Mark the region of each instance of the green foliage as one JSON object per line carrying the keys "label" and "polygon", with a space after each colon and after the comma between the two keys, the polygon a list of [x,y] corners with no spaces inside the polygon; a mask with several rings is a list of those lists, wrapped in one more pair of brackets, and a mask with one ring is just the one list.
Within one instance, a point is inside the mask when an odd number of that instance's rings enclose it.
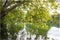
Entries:
{"label": "green foliage", "polygon": [[43,22],[47,22],[50,18],[50,16],[47,9],[41,6],[42,7],[38,8],[33,9],[33,8],[29,11],[28,12],[26,18],[28,23],[29,22],[36,23]]}
{"label": "green foliage", "polygon": [[22,11],[18,10],[16,10],[16,9],[12,11],[8,13],[9,14],[4,17],[5,18],[3,22],[4,22],[4,25],[5,23],[9,31],[7,31],[13,35],[14,33],[18,33],[18,31],[22,29],[24,27],[22,22],[24,21],[24,15]]}
{"label": "green foliage", "polygon": [[18,23],[20,24],[16,23],[18,24],[7,24],[8,26],[7,25],[8,29],[8,33],[11,33],[9,34],[14,35],[15,32],[17,34],[19,31],[20,30],[23,28],[23,23]]}
{"label": "green foliage", "polygon": [[[25,12],[20,9],[22,8],[17,7],[17,8],[12,11],[7,14],[9,15],[6,15],[4,21],[6,25],[9,25],[7,27],[9,28],[9,32],[13,35],[15,33],[16,33],[24,27],[23,24],[24,23],[28,23],[28,24],[27,25],[27,31],[31,33],[31,34],[35,34],[40,35],[40,34],[44,36],[44,34],[45,36],[48,29],[49,28],[47,24],[46,24],[49,19],[50,21],[50,16],[48,11],[49,10],[41,6],[38,8],[39,7],[36,8],[35,6],[31,5],[29,5],[30,7],[28,8],[32,8],[30,9],[28,10],[26,14],[25,13]],[[23,7],[22,9],[26,10],[25,9],[27,8],[27,6],[25,6],[26,8]],[[32,23],[30,26],[29,22],[30,23]],[[34,10],[33,8],[34,7]]]}
{"label": "green foliage", "polygon": [[[46,34],[48,30],[48,25],[47,27],[46,23],[39,23],[41,24],[37,23],[35,24],[31,23],[33,24],[27,24],[27,28],[26,28],[28,32],[30,32],[32,34],[36,34],[37,36],[42,35],[42,36],[46,36]],[[38,26],[37,27],[37,25],[38,25]]]}
{"label": "green foliage", "polygon": [[[43,2],[43,0],[39,2],[37,2],[37,1],[33,3],[32,2],[28,3],[26,1],[24,5],[23,3],[22,5],[17,7],[13,10],[12,10],[9,12],[8,13],[4,18],[4,22],[3,20],[4,24],[6,24],[7,28],[8,28],[8,32],[9,32],[13,35],[15,34],[13,33],[18,33],[19,30],[23,29],[24,25],[25,22],[27,25],[26,24],[27,28],[26,27],[27,31],[31,33],[32,34],[42,35],[45,36],[49,28],[49,26],[47,24],[50,19],[51,21],[51,18],[49,14],[49,11],[48,6],[50,2],[50,0],[46,1],[48,2]],[[52,7],[50,8],[55,7],[56,8],[55,2],[52,2],[50,6]],[[45,5],[47,7],[42,6]],[[29,11],[28,9],[29,7]],[[31,24],[30,25],[30,23],[31,23]]]}
{"label": "green foliage", "polygon": [[0,0],[0,16],[1,14],[2,2],[3,4],[2,0]]}
{"label": "green foliage", "polygon": [[59,14],[55,12],[53,16],[52,14],[52,25],[58,27],[59,27],[59,16],[60,14]]}
{"label": "green foliage", "polygon": [[0,0],[0,7],[2,3],[2,0]]}

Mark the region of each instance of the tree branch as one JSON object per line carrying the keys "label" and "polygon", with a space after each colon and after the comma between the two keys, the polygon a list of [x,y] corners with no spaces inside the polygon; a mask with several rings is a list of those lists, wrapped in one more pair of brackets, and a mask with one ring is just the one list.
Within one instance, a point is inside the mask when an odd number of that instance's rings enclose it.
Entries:
{"label": "tree branch", "polygon": [[25,3],[25,1],[21,2],[22,1],[15,1],[14,4],[12,4],[7,7],[6,8],[6,9],[1,11],[1,17],[3,17],[8,14],[6,13],[12,10],[18,6],[22,6],[20,5]]}
{"label": "tree branch", "polygon": [[4,0],[2,6],[3,7],[5,7],[7,3],[7,0]]}

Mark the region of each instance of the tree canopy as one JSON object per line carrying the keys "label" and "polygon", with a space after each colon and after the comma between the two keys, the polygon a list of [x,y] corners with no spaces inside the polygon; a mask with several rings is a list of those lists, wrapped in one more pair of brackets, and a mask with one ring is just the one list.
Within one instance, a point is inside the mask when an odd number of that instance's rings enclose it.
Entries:
{"label": "tree canopy", "polygon": [[[11,33],[9,34],[14,35],[15,32],[17,34],[19,30],[23,29],[24,28],[24,24],[25,22],[27,27],[26,30],[32,34],[42,35],[45,36],[49,28],[48,24],[47,24],[50,19],[51,21],[51,15],[50,17],[49,11],[53,9],[56,9],[58,6],[55,1],[56,0],[45,0],[47,1],[43,0],[30,0],[32,1],[26,0],[19,0],[21,1],[17,0],[12,0],[14,1],[10,0],[4,0],[6,1],[2,0],[0,2],[1,7],[0,5],[0,7],[1,11],[0,9],[1,21],[1,23],[5,24],[5,28],[7,29],[8,33]],[[3,29],[3,28],[2,27],[2,29]]]}

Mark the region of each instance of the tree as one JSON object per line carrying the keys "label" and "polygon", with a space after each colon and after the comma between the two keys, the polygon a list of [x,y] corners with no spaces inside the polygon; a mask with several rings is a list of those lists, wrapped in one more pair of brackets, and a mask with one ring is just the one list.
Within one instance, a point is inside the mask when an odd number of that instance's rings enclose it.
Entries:
{"label": "tree", "polygon": [[[48,30],[48,25],[46,24],[48,20],[51,20],[49,19],[50,18],[50,15],[48,14],[49,12],[48,12],[48,9],[47,9],[49,5],[49,3],[52,4],[50,6],[52,8],[53,7],[53,8],[56,8],[57,7],[57,5],[55,5],[55,1],[54,0],[52,1],[52,0],[47,0],[46,3],[45,0],[37,0],[37,1],[36,0],[33,0],[33,1],[26,1],[26,0],[25,1],[24,0],[23,1],[22,0],[21,1],[8,1],[8,0],[5,1],[0,1],[1,2],[0,4],[1,4],[1,8],[0,8],[1,10],[0,10],[0,14],[1,14],[1,33],[2,35],[1,36],[2,36],[2,38],[5,38],[7,34],[7,32],[6,31],[8,30],[6,29],[6,25],[10,26],[10,29],[12,29],[13,28],[14,29],[14,33],[15,33],[15,31],[18,32],[19,29],[18,29],[19,27],[18,28],[16,26],[15,24],[19,24],[19,25],[17,25],[18,26],[20,25],[20,27],[22,28],[21,26],[20,23],[22,23],[23,26],[23,23],[27,23],[28,24],[27,26],[30,25],[30,23],[32,23],[32,26],[33,28],[32,29],[33,32],[30,33],[36,34],[36,33],[34,33],[34,31],[33,30],[35,30],[36,31],[38,29],[38,31],[40,35],[40,32],[39,31],[41,29],[42,30],[41,32],[42,32],[41,34],[43,33],[43,30]],[[13,34],[12,31],[10,31],[13,36]],[[14,28],[17,28],[17,29],[14,29]],[[26,14],[26,12],[28,13]],[[44,29],[46,27],[46,29]],[[6,33],[5,35],[4,33]],[[4,35],[5,37],[3,37]],[[33,11],[33,10],[35,10]],[[39,26],[37,27],[37,26]],[[4,29],[2,30],[2,29]],[[27,29],[29,31],[28,29]],[[4,30],[6,30],[4,31]],[[3,33],[3,32],[5,32]],[[34,1],[35,1],[35,2]],[[34,2],[34,3],[33,2]],[[53,5],[54,4],[54,5]],[[28,9],[29,9],[29,10]],[[19,16],[18,16],[19,15]],[[12,25],[12,26],[11,26]],[[15,26],[15,27],[14,26]],[[28,27],[27,28],[28,28]],[[30,29],[30,28],[29,28]],[[37,29],[36,28],[37,28]],[[42,29],[43,29],[43,30]],[[17,31],[16,31],[17,30]],[[30,30],[31,31],[31,30]],[[3,31],[3,32],[2,32]]]}
{"label": "tree", "polygon": [[1,37],[2,39],[6,37],[7,35],[6,23],[5,25],[3,21],[4,19],[4,18],[8,13],[9,12],[14,9],[18,6],[20,6],[20,5],[25,3],[25,1],[20,1],[16,0],[18,1],[12,0],[14,1],[10,0],[0,0],[0,19],[1,19],[0,23],[1,29],[0,28],[1,33]]}
{"label": "tree", "polygon": [[58,14],[56,11],[53,16],[52,14],[52,26],[53,26],[59,27],[60,21],[59,23],[60,19],[59,17],[60,15],[60,14]]}

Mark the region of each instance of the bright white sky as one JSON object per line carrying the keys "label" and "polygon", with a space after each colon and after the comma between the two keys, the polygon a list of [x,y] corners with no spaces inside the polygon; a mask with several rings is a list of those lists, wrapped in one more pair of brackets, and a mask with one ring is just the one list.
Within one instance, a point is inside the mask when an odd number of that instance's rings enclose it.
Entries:
{"label": "bright white sky", "polygon": [[58,10],[52,10],[48,11],[51,13],[48,14],[53,15],[53,12],[56,11],[57,11],[58,14],[60,14],[60,8],[56,9]]}
{"label": "bright white sky", "polygon": [[58,8],[57,11],[60,15],[60,8]]}
{"label": "bright white sky", "polygon": [[[53,13],[55,10],[50,10],[50,15],[53,15]],[[56,10],[58,14],[60,14],[60,8],[59,8]]]}

